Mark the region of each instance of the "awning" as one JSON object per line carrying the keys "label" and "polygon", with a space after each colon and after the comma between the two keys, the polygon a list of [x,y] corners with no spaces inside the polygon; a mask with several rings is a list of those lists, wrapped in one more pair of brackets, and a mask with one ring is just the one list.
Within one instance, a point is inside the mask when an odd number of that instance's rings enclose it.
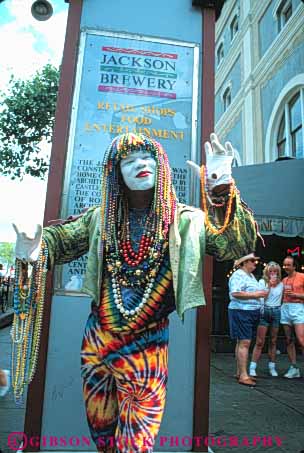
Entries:
{"label": "awning", "polygon": [[280,236],[289,237],[294,237],[298,236],[304,238],[304,219],[296,218],[271,217],[254,215],[258,224],[261,235],[268,235],[275,234]]}
{"label": "awning", "polygon": [[240,191],[243,199],[249,206],[253,210],[255,218],[259,226],[261,234],[268,235],[275,234],[280,236],[291,237],[299,236],[304,238],[304,159],[298,159],[275,162],[266,164],[251,165],[233,168],[233,176]]}

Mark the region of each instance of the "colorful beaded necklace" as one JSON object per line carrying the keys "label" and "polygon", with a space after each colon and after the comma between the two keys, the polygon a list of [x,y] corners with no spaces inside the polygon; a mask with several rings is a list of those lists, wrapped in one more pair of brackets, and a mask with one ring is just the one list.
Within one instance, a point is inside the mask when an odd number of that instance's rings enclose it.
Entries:
{"label": "colorful beaded necklace", "polygon": [[[101,237],[101,247],[100,256],[105,250],[105,257],[108,271],[110,272],[115,305],[125,319],[134,320],[140,313],[150,295],[155,282],[155,278],[168,247],[168,236],[169,226],[173,221],[176,209],[177,200],[172,181],[171,173],[167,156],[162,147],[158,142],[141,134],[128,133],[119,136],[114,139],[107,150],[104,158],[101,187],[101,221],[100,225]],[[147,216],[143,234],[137,252],[133,249],[130,240],[128,206],[127,199],[123,192],[119,178],[119,162],[131,153],[131,152],[146,151],[150,152],[156,162],[156,173],[154,195],[149,213]],[[124,308],[120,286],[139,287],[143,288],[143,296],[137,307],[132,310],[128,310]]]}
{"label": "colorful beaded necklace", "polygon": [[13,299],[14,317],[11,331],[12,343],[12,359],[11,363],[12,373],[12,385],[16,403],[22,402],[22,398],[25,388],[33,379],[37,365],[41,334],[47,269],[48,255],[48,251],[46,243],[42,241],[38,260],[33,264],[31,277],[28,274],[28,265],[17,259],[16,261],[14,295]]}

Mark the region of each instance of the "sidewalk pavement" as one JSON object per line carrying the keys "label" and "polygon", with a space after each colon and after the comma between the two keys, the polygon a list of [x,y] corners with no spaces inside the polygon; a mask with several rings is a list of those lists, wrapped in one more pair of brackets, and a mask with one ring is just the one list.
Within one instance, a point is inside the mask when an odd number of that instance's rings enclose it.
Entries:
{"label": "sidewalk pavement", "polygon": [[[212,353],[211,370],[210,414],[210,447],[214,453],[242,453],[246,452],[273,453],[304,453],[304,378],[294,379],[284,379],[282,376],[289,366],[286,354],[278,355],[277,367],[280,377],[274,378],[267,375],[267,356],[263,355],[257,369],[258,376],[256,388],[248,388],[239,384],[233,376],[235,372],[235,362],[232,354],[226,353]],[[0,449],[4,453],[11,452],[6,445],[9,432],[23,431],[25,405],[16,408],[11,392],[0,400]],[[0,368],[10,368],[10,326],[0,329]],[[304,361],[303,356],[298,356],[298,362],[303,376],[304,374]],[[212,438],[221,444],[212,445]],[[233,436],[235,435],[234,444],[229,445]],[[253,447],[254,438],[258,446]],[[239,446],[232,446],[237,442]],[[265,446],[262,442],[268,441]],[[262,440],[258,443],[258,437]]]}
{"label": "sidewalk pavement", "polygon": [[[7,448],[7,439],[10,432],[23,432],[25,409],[25,404],[16,407],[11,390],[5,397],[0,398],[0,452],[3,453],[13,452]],[[11,326],[7,325],[6,327],[0,329],[0,369],[10,369],[11,349],[11,345],[10,332]]]}
{"label": "sidewalk pavement", "polygon": [[[231,453],[235,452],[242,453],[246,451],[269,453],[304,453],[304,378],[288,379],[281,377],[289,367],[287,355],[281,354],[277,356],[277,370],[280,376],[275,378],[268,376],[268,362],[267,355],[263,354],[257,368],[258,375],[256,388],[248,388],[239,384],[233,376],[235,372],[235,363],[233,354],[223,353],[212,354],[211,369],[210,417],[209,431],[211,435],[222,440],[222,446],[211,446],[215,453]],[[237,436],[240,444],[243,438],[245,445],[237,447],[228,446],[230,436]],[[304,356],[298,356],[298,364],[301,370],[301,374],[304,375]],[[258,446],[253,447],[254,436],[262,438]],[[268,436],[268,445],[272,442],[272,446],[263,446],[263,439]],[[246,437],[250,446],[246,446]],[[283,444],[279,446],[276,442],[276,437],[278,442]],[[226,438],[227,446],[223,445]]]}

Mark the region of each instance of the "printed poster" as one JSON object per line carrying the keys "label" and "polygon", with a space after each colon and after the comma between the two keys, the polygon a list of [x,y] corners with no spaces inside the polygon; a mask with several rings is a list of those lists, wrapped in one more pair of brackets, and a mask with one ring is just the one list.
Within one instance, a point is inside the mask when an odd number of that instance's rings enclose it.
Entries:
{"label": "printed poster", "polygon": [[[179,201],[189,203],[190,195],[190,175],[186,165],[186,160],[196,158],[197,94],[198,86],[198,46],[192,43],[163,42],[143,37],[124,36],[86,31],[83,35],[80,46],[78,66],[75,85],[63,203],[63,216],[79,214],[84,208],[100,204],[101,165],[105,151],[114,137],[119,134],[130,132],[142,133],[161,142],[168,155],[173,175],[174,183]],[[83,256],[78,260],[64,266],[62,286],[70,290],[77,290],[81,288],[87,257]]]}

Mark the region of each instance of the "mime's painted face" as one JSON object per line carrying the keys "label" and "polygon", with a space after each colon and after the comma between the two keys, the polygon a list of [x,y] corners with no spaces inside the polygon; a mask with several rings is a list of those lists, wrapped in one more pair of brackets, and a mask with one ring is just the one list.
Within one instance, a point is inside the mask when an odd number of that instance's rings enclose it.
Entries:
{"label": "mime's painted face", "polygon": [[120,161],[120,167],[123,179],[126,185],[130,190],[137,191],[142,191],[152,189],[155,185],[156,166],[156,162],[150,152],[144,151],[140,151],[136,152],[132,152],[125,158]]}

